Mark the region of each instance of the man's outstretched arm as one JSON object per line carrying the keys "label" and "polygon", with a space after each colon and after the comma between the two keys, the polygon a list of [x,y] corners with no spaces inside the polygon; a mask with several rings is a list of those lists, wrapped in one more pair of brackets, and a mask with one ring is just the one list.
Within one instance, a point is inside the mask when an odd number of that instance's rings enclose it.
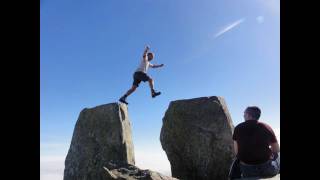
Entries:
{"label": "man's outstretched arm", "polygon": [[165,65],[163,64],[157,65],[151,64],[150,63],[150,67],[155,68],[163,67]]}
{"label": "man's outstretched arm", "polygon": [[147,54],[149,50],[150,49],[148,45],[147,44],[143,53],[143,59],[147,60]]}

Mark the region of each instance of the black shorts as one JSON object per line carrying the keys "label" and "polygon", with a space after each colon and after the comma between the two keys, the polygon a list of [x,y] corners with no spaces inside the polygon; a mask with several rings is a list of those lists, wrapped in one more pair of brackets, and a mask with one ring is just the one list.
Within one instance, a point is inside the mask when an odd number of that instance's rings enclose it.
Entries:
{"label": "black shorts", "polygon": [[140,72],[135,72],[133,76],[134,81],[133,84],[134,85],[138,87],[141,81],[144,81],[145,82],[149,80],[150,78],[146,73],[142,72],[138,71]]}

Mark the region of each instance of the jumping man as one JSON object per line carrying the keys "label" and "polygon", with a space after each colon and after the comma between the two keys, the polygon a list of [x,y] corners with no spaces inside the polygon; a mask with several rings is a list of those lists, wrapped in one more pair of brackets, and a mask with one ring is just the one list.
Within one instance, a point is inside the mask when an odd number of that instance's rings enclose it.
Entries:
{"label": "jumping man", "polygon": [[141,81],[145,82],[148,81],[151,90],[151,94],[152,98],[153,98],[161,94],[161,92],[156,92],[154,89],[154,83],[153,79],[149,76],[147,75],[147,71],[149,67],[154,68],[156,68],[164,66],[164,64],[156,65],[150,63],[151,59],[152,61],[154,57],[154,53],[148,52],[150,48],[147,45],[144,51],[142,59],[140,64],[133,75],[133,79],[134,79],[132,87],[127,91],[125,95],[124,95],[118,100],[121,102],[127,104],[126,99],[130,94],[134,92],[139,85]]}

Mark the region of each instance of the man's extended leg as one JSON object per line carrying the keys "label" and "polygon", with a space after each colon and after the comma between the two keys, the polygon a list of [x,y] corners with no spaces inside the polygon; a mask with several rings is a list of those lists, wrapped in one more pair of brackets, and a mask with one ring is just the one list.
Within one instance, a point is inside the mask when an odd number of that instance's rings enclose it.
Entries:
{"label": "man's extended leg", "polygon": [[278,174],[279,172],[280,164],[278,164],[278,159],[274,159],[276,160],[270,160],[264,163],[256,165],[245,165],[240,163],[240,167],[242,174],[243,177],[262,177],[260,178],[269,177],[267,178],[272,177]]}
{"label": "man's extended leg", "polygon": [[156,92],[154,89],[154,82],[152,78],[148,78],[150,79],[148,80],[151,91],[151,94],[153,98],[161,94],[161,92]]}
{"label": "man's extended leg", "polygon": [[262,172],[262,176],[269,177],[275,176],[275,175],[280,173],[280,153],[274,153],[274,156],[272,160],[268,165],[268,166],[264,168]]}
{"label": "man's extended leg", "polygon": [[128,102],[126,102],[126,98],[132,93],[136,90],[137,86],[136,85],[132,85],[132,87],[127,91],[125,95],[122,96],[119,100],[119,101],[123,103],[128,104]]}

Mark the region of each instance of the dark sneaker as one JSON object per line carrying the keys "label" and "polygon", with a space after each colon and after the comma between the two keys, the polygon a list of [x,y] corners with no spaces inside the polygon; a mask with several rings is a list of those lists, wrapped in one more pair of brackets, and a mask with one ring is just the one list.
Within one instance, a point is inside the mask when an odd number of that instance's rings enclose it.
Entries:
{"label": "dark sneaker", "polygon": [[154,98],[162,93],[160,92],[152,92],[152,98]]}
{"label": "dark sneaker", "polygon": [[119,100],[119,101],[128,105],[128,101],[127,103],[124,97],[121,97]]}

